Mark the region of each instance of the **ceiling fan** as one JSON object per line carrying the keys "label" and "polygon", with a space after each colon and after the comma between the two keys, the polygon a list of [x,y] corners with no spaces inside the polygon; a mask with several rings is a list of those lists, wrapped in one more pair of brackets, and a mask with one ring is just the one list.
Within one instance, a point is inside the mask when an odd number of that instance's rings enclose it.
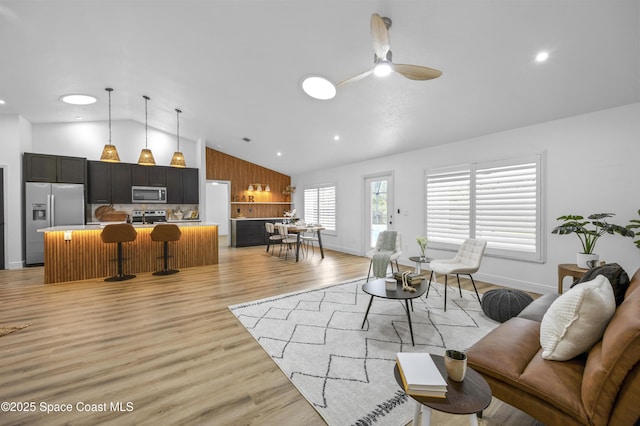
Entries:
{"label": "ceiling fan", "polygon": [[374,13],[371,17],[371,33],[374,51],[374,66],[370,69],[340,82],[335,85],[324,77],[312,76],[305,79],[302,84],[306,93],[315,98],[320,99],[330,99],[335,96],[337,87],[363,79],[373,73],[379,76],[384,76],[388,75],[392,72],[396,72],[409,79],[416,80],[428,80],[436,78],[442,75],[442,72],[436,69],[417,65],[401,64],[394,64],[392,61],[392,53],[390,49],[389,36],[388,32],[392,22],[390,18],[380,16]]}

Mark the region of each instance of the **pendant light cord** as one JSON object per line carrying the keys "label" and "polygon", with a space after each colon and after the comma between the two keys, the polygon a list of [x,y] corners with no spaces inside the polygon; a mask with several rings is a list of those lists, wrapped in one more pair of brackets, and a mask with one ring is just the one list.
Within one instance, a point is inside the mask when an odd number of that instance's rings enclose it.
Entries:
{"label": "pendant light cord", "polygon": [[145,99],[145,149],[149,148],[148,147],[148,128],[147,109],[147,101],[151,99],[148,96],[144,95],[143,94],[143,98]]}
{"label": "pendant light cord", "polygon": [[175,110],[177,114],[177,150],[179,153],[180,149],[180,145],[179,132],[179,115],[182,111],[181,110],[176,108]]}
{"label": "pendant light cord", "polygon": [[112,141],[111,132],[111,119],[112,121],[111,114],[111,92],[114,90],[111,88],[108,88],[104,89],[108,92],[109,106],[109,145],[111,145],[111,139]]}

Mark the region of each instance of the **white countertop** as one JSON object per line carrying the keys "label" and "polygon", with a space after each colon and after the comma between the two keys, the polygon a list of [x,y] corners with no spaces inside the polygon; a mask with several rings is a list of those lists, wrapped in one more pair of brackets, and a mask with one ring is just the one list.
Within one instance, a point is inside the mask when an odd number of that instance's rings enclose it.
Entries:
{"label": "white countertop", "polygon": [[254,217],[248,218],[250,217],[244,218],[237,217],[229,219],[232,220],[239,220],[243,221],[250,220],[281,220],[288,219],[290,218],[282,217]]}
{"label": "white countertop", "polygon": [[[91,230],[98,230],[104,228],[106,225],[120,223],[126,223],[124,222],[92,222],[84,225],[75,225],[57,226],[38,229],[38,232],[74,231]],[[179,227],[200,226],[217,226],[218,223],[203,222],[192,220],[187,221],[175,222]],[[136,228],[153,228],[156,224],[146,224],[136,223],[132,225]]]}

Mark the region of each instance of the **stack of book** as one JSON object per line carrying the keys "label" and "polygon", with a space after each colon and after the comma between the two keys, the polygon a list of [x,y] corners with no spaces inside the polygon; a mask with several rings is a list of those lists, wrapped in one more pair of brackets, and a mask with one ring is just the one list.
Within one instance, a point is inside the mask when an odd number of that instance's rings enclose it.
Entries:
{"label": "stack of book", "polygon": [[[407,284],[413,286],[419,286],[424,278],[421,274],[411,273],[406,275]],[[403,278],[401,272],[394,272],[394,277],[397,281],[399,285],[402,285]]]}
{"label": "stack of book", "polygon": [[428,353],[397,353],[397,364],[403,383],[405,391],[408,395],[441,398],[446,398],[447,383]]}

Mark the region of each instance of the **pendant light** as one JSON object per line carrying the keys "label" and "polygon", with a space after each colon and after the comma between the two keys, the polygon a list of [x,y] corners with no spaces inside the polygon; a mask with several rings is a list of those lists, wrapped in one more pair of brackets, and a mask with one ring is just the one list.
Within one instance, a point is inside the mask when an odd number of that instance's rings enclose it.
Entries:
{"label": "pendant light", "polygon": [[109,128],[109,142],[104,146],[100,160],[106,162],[121,162],[116,148],[111,142],[111,92],[114,90],[111,88],[104,89],[108,92],[109,96],[109,122],[108,120]]}
{"label": "pendant light", "polygon": [[156,164],[152,153],[150,149],[148,149],[148,122],[147,103],[150,99],[147,95],[143,95],[145,102],[145,148],[141,152],[138,162],[138,165],[152,166]]}
{"label": "pendant light", "polygon": [[173,155],[172,159],[169,166],[175,167],[186,168],[186,163],[183,155],[180,151],[179,124],[179,115],[182,111],[176,108],[175,110],[177,114],[177,130],[176,134],[177,144],[177,151]]}

